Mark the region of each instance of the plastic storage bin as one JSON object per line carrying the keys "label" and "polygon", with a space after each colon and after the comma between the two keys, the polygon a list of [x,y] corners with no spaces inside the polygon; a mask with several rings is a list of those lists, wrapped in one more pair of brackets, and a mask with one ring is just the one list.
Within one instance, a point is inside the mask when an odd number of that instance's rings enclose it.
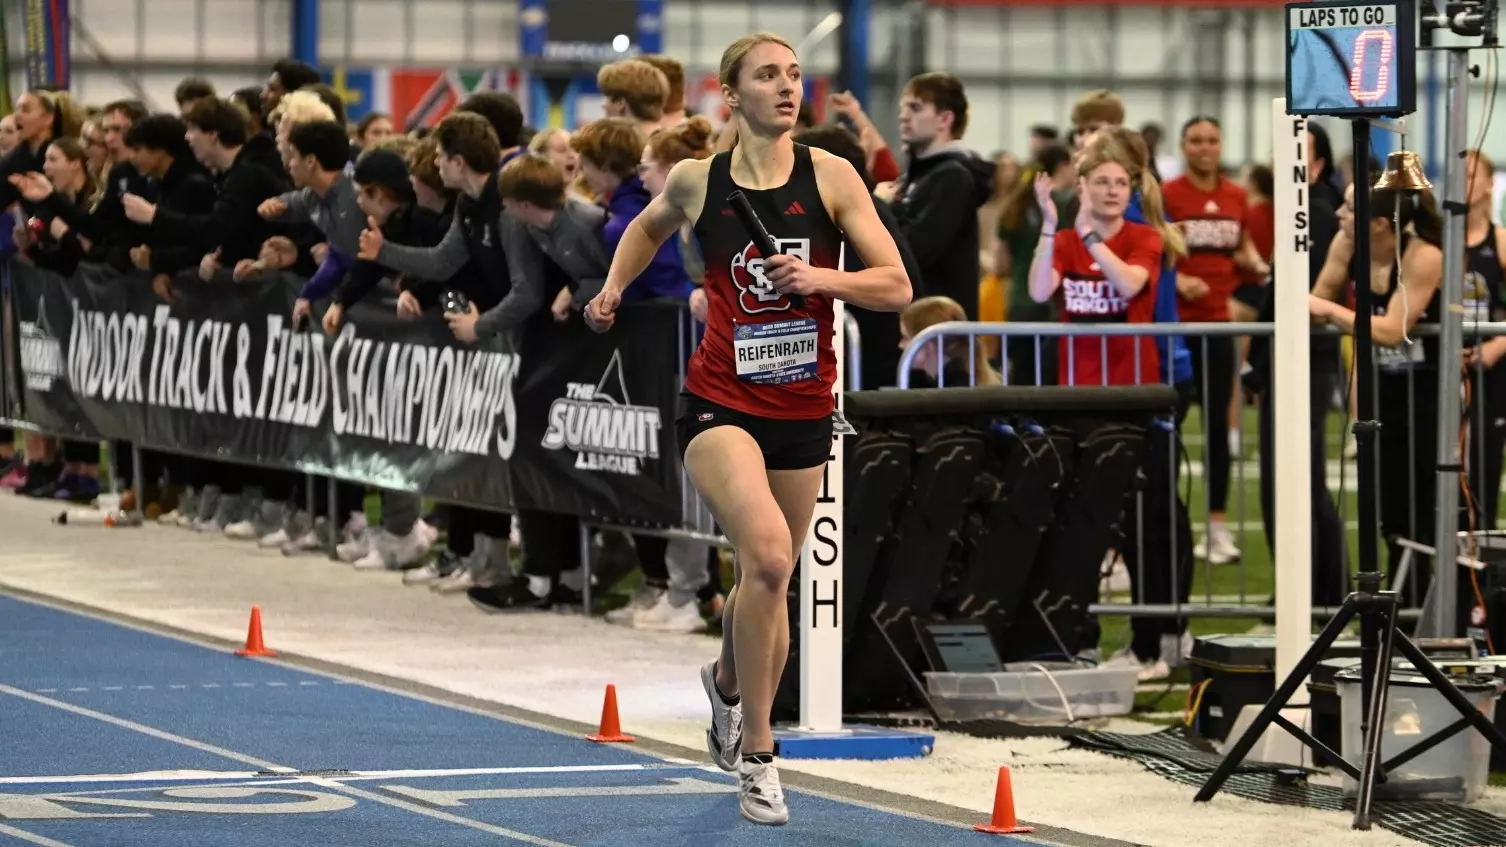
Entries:
{"label": "plastic storage bin", "polygon": [[[1469,803],[1482,797],[1489,774],[1490,743],[1477,731],[1468,727],[1428,751],[1402,764],[1375,786],[1374,799],[1438,800]],[[1459,712],[1420,675],[1413,671],[1392,670],[1386,712],[1381,722],[1382,734],[1378,765],[1447,727],[1459,719]],[[1343,723],[1341,754],[1358,768],[1363,756],[1361,732],[1361,679],[1359,667],[1340,669],[1333,677],[1340,697]],[[1488,718],[1493,720],[1500,683],[1489,676],[1455,676],[1451,679],[1464,696]],[[1359,782],[1346,775],[1343,782],[1344,797],[1356,796]]]}
{"label": "plastic storage bin", "polygon": [[999,719],[1020,722],[1063,722],[1067,720],[1128,714],[1132,710],[1138,677],[1138,666],[1083,667],[1069,663],[1043,662],[1039,663],[1007,663],[1004,672],[990,673],[927,672],[925,676],[931,701],[942,718],[949,720]]}

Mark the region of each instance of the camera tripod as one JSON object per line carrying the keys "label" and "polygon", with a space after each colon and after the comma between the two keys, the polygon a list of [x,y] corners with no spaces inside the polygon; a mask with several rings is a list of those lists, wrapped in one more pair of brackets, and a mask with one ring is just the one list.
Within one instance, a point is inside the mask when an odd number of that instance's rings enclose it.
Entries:
{"label": "camera tripod", "polygon": [[[1398,598],[1395,591],[1382,590],[1382,573],[1358,573],[1358,590],[1347,596],[1339,612],[1327,623],[1310,648],[1197,793],[1195,802],[1206,802],[1214,796],[1273,722],[1313,751],[1329,755],[1344,772],[1359,782],[1353,828],[1370,829],[1370,807],[1375,783],[1387,773],[1470,727],[1477,729],[1493,744],[1506,749],[1506,736],[1474,706],[1404,633],[1397,631]],[[1361,629],[1361,717],[1362,757],[1358,768],[1280,713],[1351,620],[1358,615]],[[1399,651],[1430,684],[1461,713],[1460,719],[1389,759],[1378,763],[1392,662],[1393,648]]]}

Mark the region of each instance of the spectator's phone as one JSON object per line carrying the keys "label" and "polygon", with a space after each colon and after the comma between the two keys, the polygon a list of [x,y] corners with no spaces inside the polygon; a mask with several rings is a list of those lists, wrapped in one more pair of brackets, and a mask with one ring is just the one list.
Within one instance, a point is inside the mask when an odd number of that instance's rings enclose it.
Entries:
{"label": "spectator's phone", "polygon": [[[735,190],[728,196],[727,201],[740,221],[762,257],[766,258],[780,252],[776,242],[766,229],[742,191]],[[787,295],[794,305],[801,308],[806,307],[806,299],[804,295],[792,294]]]}
{"label": "spectator's phone", "polygon": [[455,290],[450,290],[445,292],[443,303],[445,312],[450,313],[463,314],[468,312],[470,307],[470,302],[464,294]]}

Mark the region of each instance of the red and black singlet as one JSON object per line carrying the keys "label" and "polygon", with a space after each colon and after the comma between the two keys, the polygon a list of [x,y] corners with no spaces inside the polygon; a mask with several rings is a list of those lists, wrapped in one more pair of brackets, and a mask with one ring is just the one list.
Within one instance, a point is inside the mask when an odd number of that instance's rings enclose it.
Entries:
{"label": "red and black singlet", "polygon": [[790,420],[809,420],[831,415],[835,407],[832,392],[836,377],[832,301],[824,296],[809,296],[802,307],[776,291],[763,275],[763,260],[726,199],[733,190],[741,190],[782,250],[815,267],[838,268],[843,235],[828,214],[818,188],[809,147],[795,143],[793,168],[785,184],[769,190],[752,190],[735,184],[730,177],[731,153],[718,153],[710,162],[704,207],[694,227],[704,258],[708,315],[706,332],[689,363],[685,385],[688,392],[716,404],[761,417]]}

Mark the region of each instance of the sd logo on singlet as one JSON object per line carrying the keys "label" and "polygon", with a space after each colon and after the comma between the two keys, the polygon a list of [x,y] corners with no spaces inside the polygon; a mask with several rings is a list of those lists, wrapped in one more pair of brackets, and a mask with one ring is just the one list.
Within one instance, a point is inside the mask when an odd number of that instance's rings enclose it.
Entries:
{"label": "sd logo on singlet", "polygon": [[[775,290],[772,283],[764,276],[764,258],[760,256],[756,247],[751,242],[730,261],[729,276],[739,291],[738,304],[744,313],[749,314],[788,310],[792,307],[789,299]],[[793,256],[807,263],[811,262],[810,239],[787,239],[775,238],[780,252]]]}

